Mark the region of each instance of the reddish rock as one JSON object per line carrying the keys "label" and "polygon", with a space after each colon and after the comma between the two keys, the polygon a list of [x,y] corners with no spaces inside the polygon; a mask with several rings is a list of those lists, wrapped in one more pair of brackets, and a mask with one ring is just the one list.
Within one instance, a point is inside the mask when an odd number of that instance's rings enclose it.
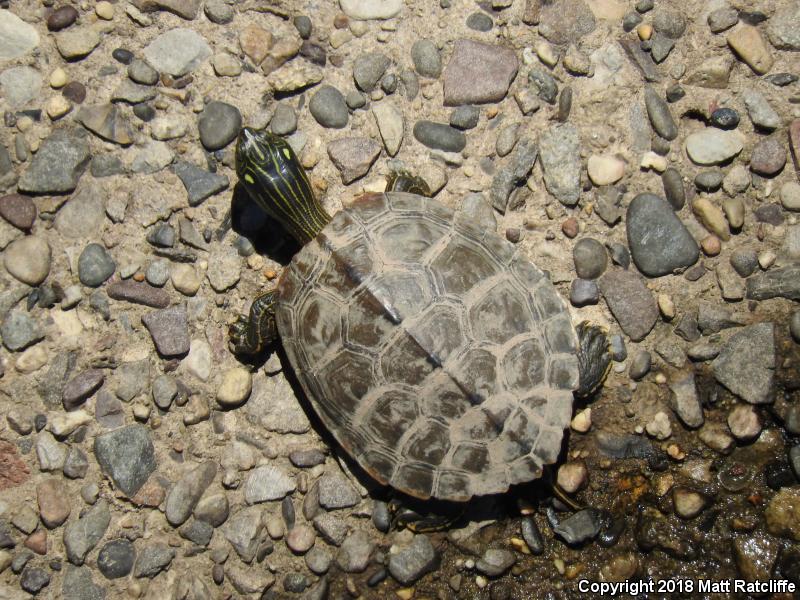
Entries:
{"label": "reddish rock", "polygon": [[624,332],[635,342],[643,340],[652,329],[659,315],[659,311],[652,293],[647,287],[642,277],[630,270],[615,269],[608,272],[599,279],[599,285],[601,292],[607,303],[610,310]]}
{"label": "reddish rock", "polygon": [[64,523],[70,514],[71,510],[68,493],[61,479],[50,478],[37,485],[37,498],[41,520],[47,527],[52,529]]}
{"label": "reddish rock", "polygon": [[0,197],[0,215],[11,224],[20,229],[25,230],[30,230],[37,215],[37,210],[35,204],[29,197],[18,194],[12,194]]}
{"label": "reddish rock", "polygon": [[126,280],[109,284],[106,289],[108,296],[115,300],[125,301],[133,303],[141,304],[155,308],[166,308],[169,304],[169,295],[165,290],[151,286],[146,283],[130,280]]}
{"label": "reddish rock", "polygon": [[30,535],[26,539],[24,543],[25,546],[34,552],[40,555],[45,555],[47,552],[47,531],[43,529],[39,529]]}
{"label": "reddish rock", "polygon": [[510,48],[463,39],[456,41],[452,56],[443,74],[444,94],[444,106],[452,106],[498,102],[505,97],[518,69],[518,63],[515,52]]}
{"label": "reddish rock", "polygon": [[30,469],[19,457],[16,446],[5,441],[0,440],[0,491],[20,485],[26,481],[30,475]]}
{"label": "reddish rock", "polygon": [[786,162],[786,149],[777,136],[771,136],[759,142],[754,148],[752,152],[750,166],[753,172],[761,175],[770,176],[777,174],[782,170]]}

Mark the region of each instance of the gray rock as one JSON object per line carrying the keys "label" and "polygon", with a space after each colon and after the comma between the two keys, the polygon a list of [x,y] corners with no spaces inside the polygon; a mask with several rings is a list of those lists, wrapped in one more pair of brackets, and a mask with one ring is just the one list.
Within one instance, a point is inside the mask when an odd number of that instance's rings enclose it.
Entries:
{"label": "gray rock", "polygon": [[700,165],[712,165],[725,163],[740,153],[743,148],[744,137],[738,130],[726,131],[712,127],[708,127],[689,135],[686,139],[685,145],[687,153],[693,162]]}
{"label": "gray rock", "polygon": [[65,410],[72,410],[79,407],[84,402],[101,387],[104,381],[104,374],[101,369],[91,368],[82,371],[74,377],[63,387],[62,398]]}
{"label": "gray rock", "polygon": [[56,471],[62,469],[66,459],[67,450],[65,446],[58,443],[52,435],[48,431],[43,431],[37,436],[36,447],[36,454],[40,470],[44,472]]}
{"label": "gray rock", "polygon": [[679,171],[673,167],[669,167],[663,172],[661,176],[666,198],[675,211],[677,211],[683,208],[686,200],[686,194],[682,177]]}
{"label": "gray rock", "polygon": [[169,305],[169,294],[164,290],[156,288],[144,282],[139,282],[132,280],[125,280],[112,283],[108,285],[105,289],[111,299],[129,302],[157,308],[164,308]]}
{"label": "gray rock", "polygon": [[480,104],[500,101],[505,97],[518,69],[518,63],[515,52],[509,48],[463,39],[455,40],[453,52],[450,61],[444,71],[443,78],[445,106],[455,106],[469,104]]}
{"label": "gray rock", "polygon": [[175,527],[181,525],[188,519],[201,497],[215,477],[217,468],[215,462],[207,461],[197,466],[186,473],[172,487],[166,498],[165,509],[165,515],[169,523]]}
{"label": "gray rock", "polygon": [[435,43],[429,39],[422,39],[417,41],[412,45],[411,52],[411,56],[416,72],[421,76],[435,79],[439,77],[442,71],[442,64],[441,57]]}
{"label": "gray rock", "polygon": [[515,187],[523,185],[532,169],[538,155],[538,147],[534,142],[528,139],[522,139],[516,145],[509,163],[499,170],[493,178],[490,190],[490,197],[494,208],[504,214],[507,208],[510,197]]}
{"label": "gray rock", "polygon": [[188,162],[180,161],[173,166],[173,170],[181,180],[188,194],[188,201],[190,206],[196,206],[202,203],[206,199],[228,188],[230,181],[226,175],[210,172],[200,168]]}
{"label": "gray rock", "polygon": [[737,10],[728,6],[724,6],[709,13],[707,20],[707,22],[712,33],[719,33],[737,24],[739,19]]}
{"label": "gray rock", "polygon": [[126,427],[98,435],[95,439],[94,446],[95,457],[102,471],[111,478],[117,488],[129,497],[134,496],[156,468],[156,462],[153,444],[147,428],[140,425],[131,425]]}
{"label": "gray rock", "polygon": [[497,221],[491,206],[481,193],[472,193],[464,196],[460,210],[472,220],[483,228],[490,231],[495,231],[497,226]]}
{"label": "gray rock", "polygon": [[320,535],[329,545],[340,546],[346,538],[349,528],[346,522],[330,513],[326,512],[322,512],[315,516],[313,520],[314,527]]}
{"label": "gray rock", "polygon": [[642,278],[633,272],[618,269],[614,269],[604,274],[598,282],[602,294],[615,318],[625,333],[635,342],[643,340],[653,327],[658,318],[659,312],[651,291],[646,286]]}
{"label": "gray rock", "polygon": [[100,285],[113,275],[116,268],[116,264],[103,246],[96,243],[91,243],[86,246],[79,257],[78,264],[78,268],[79,278],[82,284],[91,287],[96,287]]}
{"label": "gray rock", "polygon": [[439,557],[429,538],[424,535],[416,535],[410,545],[396,553],[390,555],[388,567],[391,574],[399,583],[405,586],[410,586],[424,575],[432,571],[438,567]]}
{"label": "gray rock", "polygon": [[23,350],[41,340],[45,337],[44,332],[37,322],[26,313],[17,310],[13,310],[7,314],[0,325],[0,334],[4,346],[9,350],[13,352],[17,352]]}
{"label": "gray rock", "polygon": [[64,475],[71,479],[79,479],[85,477],[88,470],[88,458],[81,448],[74,446],[69,449],[67,454],[63,469]]}
{"label": "gray rock", "polygon": [[251,471],[247,479],[245,486],[245,501],[249,504],[253,504],[281,499],[296,489],[296,484],[293,478],[288,475],[278,467],[274,466],[261,466]]}
{"label": "gray rock", "polygon": [[509,550],[503,549],[489,548],[476,563],[476,569],[483,574],[494,578],[502,575],[515,564],[516,560],[514,553]]}
{"label": "gray rock", "polygon": [[25,566],[20,577],[20,586],[24,591],[34,595],[49,585],[50,581],[50,574],[43,569],[37,567]]}
{"label": "gray rock", "polygon": [[105,208],[99,187],[92,185],[84,187],[69,200],[58,212],[55,219],[55,227],[62,235],[71,238],[82,238],[98,234],[102,228],[105,221]]}
{"label": "gray rock", "polygon": [[487,14],[480,11],[476,11],[467,16],[466,25],[469,29],[480,32],[487,32],[491,30],[493,26],[493,21]]}
{"label": "gray rock", "polygon": [[236,138],[242,126],[242,116],[237,107],[223,102],[215,101],[207,104],[198,117],[198,126],[201,143],[207,150],[217,150],[225,147]]}
{"label": "gray rock", "polygon": [[135,82],[147,86],[152,86],[158,83],[159,75],[157,71],[151,67],[148,63],[143,60],[135,58],[128,66],[127,72],[130,79]]}
{"label": "gray rock", "polygon": [[773,384],[776,359],[774,326],[770,321],[746,327],[733,335],[723,347],[719,355],[711,364],[716,380],[742,399],[752,404],[769,403],[773,401]]}
{"label": "gray rock", "polygon": [[129,104],[140,104],[154,99],[157,94],[155,88],[145,85],[140,85],[125,79],[114,91],[111,98],[113,102],[125,102]]}
{"label": "gray rock", "polygon": [[83,129],[62,128],[54,130],[44,141],[28,167],[20,177],[18,185],[19,191],[37,194],[58,194],[71,192],[76,188],[78,181],[88,165],[91,158],[86,133]]}
{"label": "gray rock", "polygon": [[5,69],[0,75],[0,89],[11,108],[22,108],[30,101],[36,98],[40,94],[42,83],[42,76],[40,72],[30,67],[24,66]]}
{"label": "gray rock", "polygon": [[50,271],[52,254],[50,246],[44,237],[37,235],[29,235],[16,240],[7,246],[3,255],[3,263],[9,274],[22,283],[32,286],[38,286],[46,279]]}
{"label": "gray rock", "polygon": [[458,107],[450,114],[450,125],[458,129],[465,130],[472,129],[477,126],[480,115],[480,109],[476,106],[466,105],[464,106]]}
{"label": "gray rock", "polygon": [[150,312],[142,317],[142,322],[147,328],[160,355],[168,357],[184,355],[189,351],[190,345],[187,314],[185,306],[182,305]]}
{"label": "gray rock", "polygon": [[539,143],[540,149],[541,163],[544,173],[544,180],[547,190],[563,204],[567,206],[574,206],[578,201],[580,194],[580,185],[581,167],[579,151],[580,147],[579,132],[573,124],[568,124],[553,125],[541,134]]}
{"label": "gray rock", "polygon": [[747,299],[761,300],[778,297],[782,297],[794,300],[800,300],[800,264],[793,263],[783,267],[775,268],[747,279],[747,288],[746,295]]}
{"label": "gray rock", "polygon": [[75,118],[79,122],[87,129],[99,137],[122,146],[127,146],[133,143],[133,129],[125,114],[114,104],[102,104],[100,105],[90,105],[82,106]]}
{"label": "gray rock", "polygon": [[379,143],[369,138],[359,137],[350,137],[336,140],[329,143],[327,147],[328,155],[341,174],[342,182],[348,184],[365,175],[379,155],[382,147]]}
{"label": "gray rock", "polygon": [[700,427],[704,421],[704,416],[701,403],[698,395],[693,371],[687,370],[675,374],[670,378],[669,387],[671,392],[670,403],[671,407],[681,420],[687,427],[694,428]]}
{"label": "gray rock", "polygon": [[721,187],[724,175],[721,170],[716,169],[710,170],[702,171],[696,175],[694,182],[697,189],[706,192],[712,192],[716,191]]}
{"label": "gray rock", "polygon": [[605,247],[598,241],[592,238],[587,237],[578,241],[573,248],[573,256],[576,272],[579,278],[584,279],[592,280],[601,276],[607,267],[608,261],[607,253]]}
{"label": "gray rock", "polygon": [[169,567],[176,554],[175,550],[166,544],[161,542],[150,542],[142,547],[135,561],[133,572],[134,576],[138,578],[153,578],[161,572]]}
{"label": "gray rock", "polygon": [[270,123],[270,128],[274,134],[284,136],[293,133],[297,128],[297,116],[294,109],[288,104],[280,103],[276,108]]}
{"label": "gray rock", "polygon": [[743,319],[734,315],[732,311],[728,307],[705,301],[698,302],[698,316],[697,321],[700,328],[704,335],[717,333],[723,329],[740,326],[745,323]]}
{"label": "gray rock", "polygon": [[495,147],[497,154],[502,157],[508,155],[513,149],[517,142],[520,125],[519,123],[512,123],[512,124],[502,127],[498,134]]}
{"label": "gray rock", "polygon": [[651,356],[649,352],[645,350],[639,350],[633,357],[630,364],[629,371],[629,376],[633,379],[637,381],[641,379],[650,371],[651,365]]}
{"label": "gray rock", "polygon": [[103,537],[110,523],[111,516],[107,502],[101,499],[84,513],[77,521],[70,522],[64,529],[63,540],[69,562],[78,566],[82,565],[87,555]]}
{"label": "gray rock", "polygon": [[328,474],[323,476],[318,480],[319,496],[319,502],[321,506],[329,510],[345,508],[357,505],[360,501],[361,497],[352,485],[343,475],[337,474]]}
{"label": "gray rock", "polygon": [[418,141],[429,148],[442,150],[448,152],[460,152],[466,147],[466,137],[464,133],[446,124],[423,120],[415,123],[413,130],[413,135]]}
{"label": "gray rock", "polygon": [[208,523],[213,527],[219,527],[226,521],[229,515],[229,503],[224,492],[203,497],[197,504],[193,512],[194,518]]}
{"label": "gray rock", "polygon": [[753,125],[759,128],[770,131],[780,127],[782,124],[781,118],[761,93],[752,88],[747,88],[742,91],[741,95]]}
{"label": "gray rock", "polygon": [[776,48],[781,50],[796,51],[800,51],[800,7],[795,3],[787,3],[785,7],[779,10],[768,20],[767,33],[770,43]]}
{"label": "gray rock", "polygon": [[672,39],[677,39],[681,37],[685,31],[687,24],[682,12],[672,9],[659,7],[653,14],[653,26],[656,31]]}
{"label": "gray rock", "polygon": [[363,530],[356,530],[348,536],[341,546],[336,556],[336,562],[343,571],[347,573],[362,573],[368,566],[370,557],[374,549],[374,544],[367,532]]}
{"label": "gray rock", "polygon": [[154,403],[162,410],[168,410],[179,391],[177,382],[174,377],[168,374],[162,374],[156,378],[153,382],[151,391]]}
{"label": "gray rock", "polygon": [[539,33],[552,43],[562,45],[570,43],[577,43],[580,39],[594,30],[596,25],[596,20],[593,12],[584,0],[565,0],[561,2],[550,4],[542,2],[538,28]]}
{"label": "gray rock", "polygon": [[163,287],[169,279],[170,275],[170,262],[165,259],[160,259],[152,262],[147,268],[145,272],[145,277],[148,283],[157,287]]}
{"label": "gray rock", "polygon": [[204,11],[209,20],[214,23],[223,25],[232,22],[235,16],[235,12],[234,7],[228,4],[223,0],[206,0],[204,4]]}
{"label": "gray rock", "polygon": [[39,37],[36,28],[22,20],[13,12],[8,9],[0,13],[0,49],[0,60],[6,61],[15,59],[23,56],[31,51],[39,45]]}
{"label": "gray rock", "polygon": [[553,76],[544,68],[534,67],[529,70],[528,77],[529,83],[540,98],[551,105],[555,104],[558,94],[558,86]]}
{"label": "gray rock", "polygon": [[626,232],[632,257],[638,269],[650,277],[658,277],[692,265],[699,259],[699,248],[694,239],[675,213],[670,205],[661,198],[653,194],[643,193],[635,197],[628,207],[626,219]]}
{"label": "gray rock", "polygon": [[190,541],[197,546],[204,547],[208,546],[213,535],[214,529],[211,525],[203,521],[192,519],[181,527],[179,531],[180,536]]}
{"label": "gray rock", "polygon": [[184,28],[173,28],[158,36],[144,48],[143,54],[148,63],[161,73],[166,73],[175,77],[180,77],[195,69],[212,54],[212,50],[202,36],[192,30]]}
{"label": "gray rock", "polygon": [[134,545],[126,539],[122,538],[107,542],[100,550],[97,559],[98,570],[108,579],[115,579],[126,576],[131,572],[136,557],[136,553]]}
{"label": "gray rock", "polygon": [[94,582],[91,569],[85,566],[79,567],[68,565],[62,582],[61,597],[64,600],[105,600],[106,596],[106,590],[101,586]]}
{"label": "gray rock", "polygon": [[353,71],[353,75],[355,82],[359,89],[365,92],[371,92],[377,85],[390,63],[390,59],[382,53],[367,53],[358,56],[354,62]]}
{"label": "gray rock", "polygon": [[[777,174],[784,168],[787,158],[787,154],[786,149],[777,134],[761,140],[755,145],[752,151],[750,163],[750,167],[753,172],[757,174],[769,177]],[[776,204],[766,206],[775,206],[775,211],[779,216],[778,218],[782,219],[782,215]]]}
{"label": "gray rock", "polygon": [[381,0],[376,2],[375,0],[340,0],[339,5],[343,12],[352,19],[363,20],[389,19],[398,15],[402,9],[403,5],[402,0]]}
{"label": "gray rock", "polygon": [[226,523],[223,529],[223,534],[244,563],[250,563],[254,558],[262,537],[263,527],[260,507],[248,507],[234,514]]}
{"label": "gray rock", "polygon": [[[90,164],[90,172],[94,178],[101,178],[124,174],[126,172],[125,167],[119,157],[109,154],[102,154],[93,157]],[[124,214],[119,215],[115,215],[109,212],[109,216],[117,222],[124,220]]]}
{"label": "gray rock", "polygon": [[659,64],[664,61],[675,46],[675,40],[671,39],[659,32],[655,32],[651,38],[650,42],[651,44],[650,54],[654,62]]}
{"label": "gray rock", "polygon": [[596,281],[577,278],[572,282],[570,290],[570,301],[573,306],[580,307],[597,304],[599,300],[599,290]]}
{"label": "gray rock", "polygon": [[309,105],[309,110],[317,122],[323,127],[341,129],[347,125],[349,117],[349,111],[344,97],[340,91],[334,87],[329,85],[324,85],[319,87],[312,96]]}
{"label": "gray rock", "polygon": [[576,545],[583,543],[594,538],[600,532],[601,524],[600,516],[597,510],[593,508],[586,508],[575,513],[560,522],[557,526],[553,528],[554,533],[563,539],[567,544]]}
{"label": "gray rock", "polygon": [[305,563],[311,572],[317,575],[325,574],[329,570],[332,560],[332,556],[327,550],[319,546],[315,546],[305,554]]}
{"label": "gray rock", "polygon": [[654,89],[648,86],[645,90],[645,104],[650,121],[656,133],[666,140],[674,140],[678,134],[678,128],[673,118],[668,105]]}

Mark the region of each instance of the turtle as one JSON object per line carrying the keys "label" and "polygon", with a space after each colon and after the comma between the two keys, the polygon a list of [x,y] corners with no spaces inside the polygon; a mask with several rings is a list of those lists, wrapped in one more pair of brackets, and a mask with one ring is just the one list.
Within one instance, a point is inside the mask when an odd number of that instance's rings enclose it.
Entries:
{"label": "turtle", "polygon": [[244,127],[238,137],[235,154],[237,178],[248,198],[281,224],[302,246],[282,272],[276,286],[260,294],[229,329],[230,349],[237,355],[258,354],[279,338],[294,373],[319,420],[345,452],[377,482],[416,499],[464,503],[475,497],[505,493],[511,486],[540,478],[544,467],[558,461],[565,429],[571,420],[574,396],[588,397],[602,385],[611,363],[606,329],[584,322],[574,327],[567,305],[545,273],[531,262],[512,243],[432,198],[423,180],[404,172],[394,175],[384,193],[364,193],[331,217],[316,199],[307,175],[289,144],[280,136]]}

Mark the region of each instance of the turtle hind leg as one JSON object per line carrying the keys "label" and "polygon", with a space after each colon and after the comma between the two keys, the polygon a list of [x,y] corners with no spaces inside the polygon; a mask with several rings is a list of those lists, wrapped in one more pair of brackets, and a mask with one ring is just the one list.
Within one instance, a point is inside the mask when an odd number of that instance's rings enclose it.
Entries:
{"label": "turtle hind leg", "polygon": [[275,320],[274,306],[276,298],[276,292],[272,290],[258,296],[253,300],[248,316],[241,315],[236,322],[229,326],[229,343],[232,353],[251,355],[261,353],[267,346],[278,338],[278,333]]}
{"label": "turtle hind leg", "polygon": [[586,321],[582,321],[577,328],[578,337],[579,385],[575,393],[578,398],[587,398],[597,391],[602,385],[610,369],[612,360],[606,328],[590,324]]}
{"label": "turtle hind leg", "polygon": [[393,171],[389,176],[386,192],[404,192],[416,194],[428,197],[432,195],[429,187],[425,181],[420,177],[411,175],[408,171],[403,170],[399,171]]}

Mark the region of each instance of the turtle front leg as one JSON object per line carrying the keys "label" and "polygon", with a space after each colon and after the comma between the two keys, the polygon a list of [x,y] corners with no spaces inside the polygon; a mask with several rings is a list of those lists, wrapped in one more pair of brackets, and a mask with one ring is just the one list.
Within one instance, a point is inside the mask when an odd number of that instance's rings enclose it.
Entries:
{"label": "turtle front leg", "polygon": [[578,325],[577,330],[579,340],[578,347],[579,375],[580,379],[578,388],[574,394],[579,398],[587,398],[601,387],[610,369],[611,363],[611,356],[609,342],[606,329],[596,325],[592,325],[587,321],[583,321]]}
{"label": "turtle front leg", "polygon": [[272,342],[278,338],[278,332],[276,327],[274,306],[276,299],[276,292],[272,290],[258,296],[252,302],[248,316],[241,315],[236,322],[229,326],[229,345],[232,352],[236,354],[244,354],[251,355],[260,353]]}

